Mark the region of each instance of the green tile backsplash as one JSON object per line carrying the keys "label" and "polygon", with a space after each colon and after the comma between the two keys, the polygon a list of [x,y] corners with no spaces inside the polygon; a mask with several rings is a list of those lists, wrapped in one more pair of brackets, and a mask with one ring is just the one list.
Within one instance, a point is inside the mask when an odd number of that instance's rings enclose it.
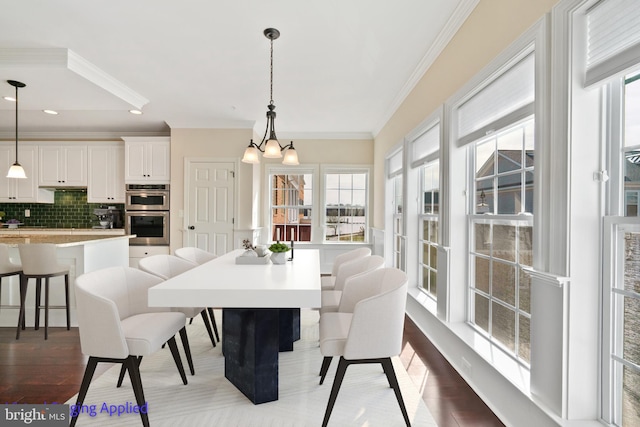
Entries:
{"label": "green tile backsplash", "polygon": [[[25,227],[68,228],[90,228],[98,224],[98,219],[93,213],[94,209],[99,208],[103,204],[91,203],[87,203],[87,195],[86,190],[72,189],[68,190],[55,190],[54,204],[26,203],[12,203],[0,204],[0,211],[5,212],[6,216],[2,218],[2,222],[12,219],[16,219],[23,223]],[[112,206],[124,213],[124,204],[110,204]],[[29,218],[25,218],[25,209],[29,209],[31,214]]]}

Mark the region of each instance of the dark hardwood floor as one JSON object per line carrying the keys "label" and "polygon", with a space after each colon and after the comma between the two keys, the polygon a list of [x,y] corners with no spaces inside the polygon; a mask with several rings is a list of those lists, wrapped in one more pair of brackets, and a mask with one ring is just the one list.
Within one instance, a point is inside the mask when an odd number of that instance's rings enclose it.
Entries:
{"label": "dark hardwood floor", "polygon": [[[35,331],[31,327],[22,332],[20,340],[15,341],[15,328],[0,328],[0,403],[38,403],[65,402],[79,390],[87,358],[81,354],[77,327],[68,332],[65,328],[50,328],[48,341],[43,341],[43,330]],[[403,350],[400,356],[407,371],[422,394],[423,398],[439,427],[504,426],[498,419],[411,321],[407,318],[405,324]],[[96,377],[111,366],[99,363]]]}
{"label": "dark hardwood floor", "polygon": [[400,357],[405,368],[422,395],[423,399],[439,427],[491,427],[504,425],[455,370],[436,348],[410,319],[406,316],[404,329],[403,348]]}

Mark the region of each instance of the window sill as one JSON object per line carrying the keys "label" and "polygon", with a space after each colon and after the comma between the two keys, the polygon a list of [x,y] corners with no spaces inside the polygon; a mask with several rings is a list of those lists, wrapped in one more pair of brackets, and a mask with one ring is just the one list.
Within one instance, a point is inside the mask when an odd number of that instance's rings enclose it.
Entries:
{"label": "window sill", "polygon": [[[512,356],[498,346],[491,343],[485,336],[475,331],[467,322],[445,322],[437,317],[437,303],[427,296],[417,288],[410,288],[409,295],[443,326],[459,339],[503,377],[509,381],[525,395],[530,398],[530,372],[528,368],[522,365]],[[452,363],[456,369],[469,383],[473,383],[473,374],[469,368]],[[416,322],[419,328],[423,329],[420,324]],[[433,344],[440,347],[438,343]]]}

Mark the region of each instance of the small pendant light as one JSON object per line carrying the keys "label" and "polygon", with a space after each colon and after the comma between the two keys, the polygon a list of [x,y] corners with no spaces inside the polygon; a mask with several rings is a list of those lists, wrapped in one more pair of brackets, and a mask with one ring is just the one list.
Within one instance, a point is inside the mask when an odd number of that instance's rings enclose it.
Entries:
{"label": "small pendant light", "polygon": [[9,80],[6,82],[15,87],[16,96],[15,94],[16,114],[15,139],[15,162],[10,168],[7,174],[6,178],[14,178],[23,179],[27,178],[24,169],[18,161],[18,88],[22,88],[26,86],[24,83],[17,81],[13,80]]}

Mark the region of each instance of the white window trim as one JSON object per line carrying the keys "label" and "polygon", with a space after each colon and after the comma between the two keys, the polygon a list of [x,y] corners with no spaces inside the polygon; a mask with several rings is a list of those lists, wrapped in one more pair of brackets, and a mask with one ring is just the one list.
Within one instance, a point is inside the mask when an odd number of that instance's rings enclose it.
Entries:
{"label": "white window trim", "polygon": [[[535,131],[540,140],[548,131],[541,126],[548,116],[549,90],[547,78],[548,72],[547,21],[544,17],[536,23],[448,100],[444,103],[443,138],[440,155],[441,180],[440,185],[441,198],[440,221],[440,244],[449,254],[448,262],[458,267],[448,269],[446,286],[438,279],[438,317],[447,321],[458,336],[462,338],[474,348],[491,347],[490,354],[495,354],[487,361],[526,392],[529,387],[528,370],[500,348],[491,345],[466,322],[468,301],[467,296],[468,260],[468,179],[467,174],[460,174],[460,165],[464,165],[467,171],[467,150],[459,148],[456,124],[455,109],[478,90],[501,74],[506,69],[533,51],[535,55],[536,100],[534,109],[536,118]],[[535,206],[542,206],[541,199],[536,194]],[[446,297],[441,299],[439,291],[446,288]],[[497,364],[495,356],[498,353],[502,354],[501,362]],[[429,307],[428,302],[421,302],[427,311]],[[514,377],[514,372],[521,373]],[[539,182],[538,175],[535,182]]]}
{"label": "white window trim", "polygon": [[[372,169],[374,168],[370,165],[333,165],[329,164],[320,166],[321,192],[320,198],[321,202],[320,226],[322,230],[321,237],[321,243],[331,245],[335,244],[340,245],[351,244],[356,245],[369,244],[369,229],[371,221],[372,208],[371,203]],[[336,174],[339,173],[345,173],[349,174],[366,173],[366,194],[365,207],[366,211],[365,228],[365,238],[364,242],[352,242],[326,241],[326,230],[324,224],[326,224],[326,174]]]}
{"label": "white window trim", "polygon": [[[394,265],[394,225],[395,211],[394,190],[393,186],[395,177],[404,172],[406,162],[405,161],[406,150],[404,148],[405,140],[399,142],[389,149],[385,155],[384,185],[385,191],[384,197],[385,207],[393,207],[384,211],[385,219],[384,252],[385,263],[390,266]],[[398,170],[391,173],[390,168],[390,160],[396,155],[401,155],[403,159],[402,167]],[[406,185],[403,185],[403,191],[406,191]],[[406,221],[403,221],[403,224],[406,228]],[[404,195],[406,200],[406,193]],[[402,234],[404,237],[404,230]]]}

